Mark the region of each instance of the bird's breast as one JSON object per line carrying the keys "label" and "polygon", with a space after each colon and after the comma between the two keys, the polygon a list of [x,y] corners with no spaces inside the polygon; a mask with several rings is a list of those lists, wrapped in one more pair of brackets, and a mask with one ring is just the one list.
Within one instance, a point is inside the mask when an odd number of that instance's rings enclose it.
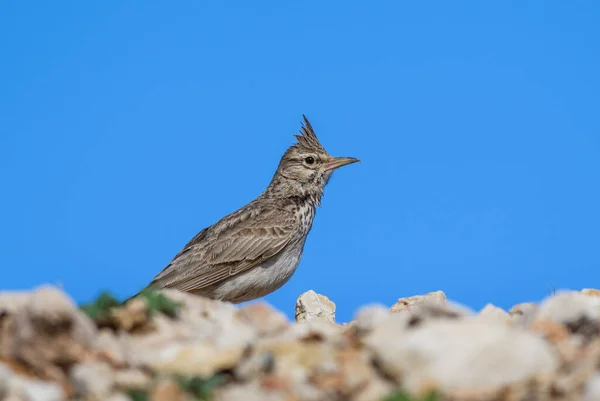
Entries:
{"label": "bird's breast", "polygon": [[280,252],[258,266],[228,280],[220,284],[214,291],[213,298],[222,299],[237,303],[255,299],[266,295],[278,289],[290,279],[296,270],[300,261],[304,240],[299,241],[295,241],[286,247]]}
{"label": "bird's breast", "polygon": [[298,208],[296,213],[296,217],[300,224],[300,231],[303,236],[306,236],[311,229],[313,220],[315,216],[315,208],[313,205],[306,203]]}

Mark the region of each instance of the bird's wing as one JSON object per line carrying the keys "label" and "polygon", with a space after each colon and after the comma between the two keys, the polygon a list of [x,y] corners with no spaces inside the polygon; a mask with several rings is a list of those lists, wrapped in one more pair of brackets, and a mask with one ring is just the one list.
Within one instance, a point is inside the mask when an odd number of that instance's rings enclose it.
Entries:
{"label": "bird's wing", "polygon": [[223,219],[210,228],[202,231],[189,243],[153,281],[150,286],[161,288],[173,288],[183,291],[192,291],[204,288],[241,273],[258,265],[280,252],[292,239],[295,228],[295,220],[292,214],[280,209],[261,209],[234,214]]}

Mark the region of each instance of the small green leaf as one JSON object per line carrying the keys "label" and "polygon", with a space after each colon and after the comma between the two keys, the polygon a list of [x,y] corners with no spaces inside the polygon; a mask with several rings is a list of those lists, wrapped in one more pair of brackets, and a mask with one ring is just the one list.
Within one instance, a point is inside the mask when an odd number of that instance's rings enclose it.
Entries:
{"label": "small green leaf", "polygon": [[439,395],[436,391],[432,391],[432,392],[425,396],[424,395],[423,401],[438,401],[439,399]]}
{"label": "small green leaf", "polygon": [[92,302],[81,306],[81,310],[85,313],[92,319],[96,321],[108,318],[110,313],[110,309],[120,305],[119,301],[115,298],[108,292],[103,292]]}
{"label": "small green leaf", "polygon": [[162,313],[170,317],[176,317],[178,313],[180,305],[178,303],[171,300],[155,290],[148,289],[141,292],[140,295],[146,299],[148,304],[148,311],[150,316],[157,312]]}
{"label": "small green leaf", "polygon": [[437,392],[433,391],[422,397],[413,396],[406,392],[402,390],[398,390],[386,397],[383,401],[439,401],[439,395]]}
{"label": "small green leaf", "polygon": [[198,401],[206,401],[210,400],[215,389],[223,383],[223,376],[216,375],[207,379],[203,379],[199,377],[193,377],[179,376],[178,381],[181,388],[185,391],[195,396]]}
{"label": "small green leaf", "polygon": [[134,389],[132,389],[127,391],[128,396],[133,400],[131,401],[148,401],[149,397],[148,391],[144,390]]}

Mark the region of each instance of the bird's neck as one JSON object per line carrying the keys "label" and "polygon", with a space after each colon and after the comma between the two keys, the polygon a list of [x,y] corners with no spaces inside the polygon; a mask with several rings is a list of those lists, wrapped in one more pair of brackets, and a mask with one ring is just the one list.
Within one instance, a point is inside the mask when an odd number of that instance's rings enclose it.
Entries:
{"label": "bird's neck", "polygon": [[314,207],[320,205],[321,200],[324,188],[310,184],[302,183],[279,174],[275,174],[270,184],[261,196],[268,198],[277,198],[279,199],[288,198],[300,203],[307,203]]}

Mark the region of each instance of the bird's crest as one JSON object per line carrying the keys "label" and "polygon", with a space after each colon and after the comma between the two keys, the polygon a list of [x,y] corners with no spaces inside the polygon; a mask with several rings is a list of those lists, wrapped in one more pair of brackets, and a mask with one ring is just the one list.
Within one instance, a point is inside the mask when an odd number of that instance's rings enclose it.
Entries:
{"label": "bird's crest", "polygon": [[305,115],[303,115],[304,124],[302,124],[301,133],[295,136],[297,140],[297,147],[304,150],[328,154],[324,148],[319,141],[310,123]]}

